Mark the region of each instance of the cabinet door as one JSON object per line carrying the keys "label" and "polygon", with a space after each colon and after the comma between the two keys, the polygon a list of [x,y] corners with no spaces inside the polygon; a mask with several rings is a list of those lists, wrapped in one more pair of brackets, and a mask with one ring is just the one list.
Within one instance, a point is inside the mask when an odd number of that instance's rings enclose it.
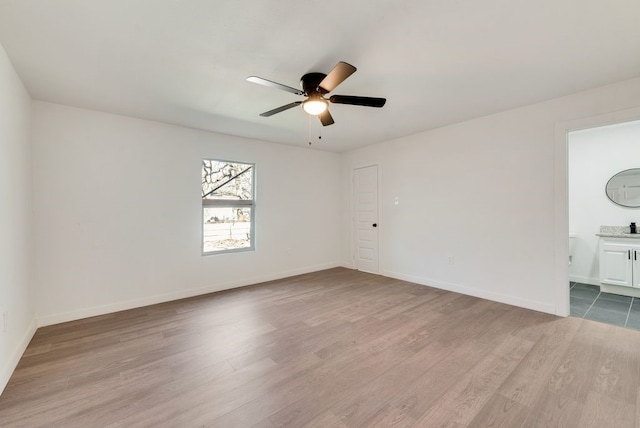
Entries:
{"label": "cabinet door", "polygon": [[633,248],[626,245],[605,243],[601,246],[600,255],[600,281],[605,284],[631,287],[633,285],[632,280],[632,258]]}
{"label": "cabinet door", "polygon": [[633,271],[633,287],[640,288],[640,247],[633,247],[631,251]]}

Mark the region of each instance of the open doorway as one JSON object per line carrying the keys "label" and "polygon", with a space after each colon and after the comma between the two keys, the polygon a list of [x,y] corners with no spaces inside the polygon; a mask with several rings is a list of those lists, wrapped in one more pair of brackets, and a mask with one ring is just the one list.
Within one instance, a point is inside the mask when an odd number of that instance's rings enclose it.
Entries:
{"label": "open doorway", "polygon": [[[567,166],[569,277],[565,286],[569,288],[570,315],[624,327],[640,329],[640,281],[633,282],[633,249],[636,244],[640,251],[640,235],[629,235],[630,222],[640,222],[640,208],[617,203],[605,190],[610,179],[620,172],[640,167],[640,119],[567,131]],[[639,268],[636,275],[640,277]]]}

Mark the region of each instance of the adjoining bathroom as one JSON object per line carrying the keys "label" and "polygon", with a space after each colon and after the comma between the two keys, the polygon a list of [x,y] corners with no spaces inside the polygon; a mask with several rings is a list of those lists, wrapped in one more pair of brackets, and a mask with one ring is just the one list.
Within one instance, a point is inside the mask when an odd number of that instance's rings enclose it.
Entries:
{"label": "adjoining bathroom", "polygon": [[640,120],[572,132],[568,136],[569,259],[570,315],[640,330],[640,235],[635,225],[640,225]]}

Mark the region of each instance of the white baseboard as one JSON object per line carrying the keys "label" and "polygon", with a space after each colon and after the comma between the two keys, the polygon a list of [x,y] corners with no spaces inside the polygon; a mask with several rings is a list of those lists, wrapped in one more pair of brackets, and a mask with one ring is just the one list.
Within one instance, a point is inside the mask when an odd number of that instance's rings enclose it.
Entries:
{"label": "white baseboard", "polygon": [[341,268],[342,267],[349,269],[355,270],[355,264],[352,262],[347,262],[343,261],[341,264]]}
{"label": "white baseboard", "polygon": [[436,288],[459,293],[514,306],[520,307],[550,314],[557,315],[557,309],[555,304],[552,304],[524,299],[514,296],[491,292],[484,290],[430,279],[416,276],[401,274],[396,272],[386,271],[381,274],[386,276]]}
{"label": "white baseboard", "polygon": [[33,319],[18,346],[0,372],[0,395],[2,394],[12,375],[26,349],[34,335],[37,329],[37,324],[35,319]]}
{"label": "white baseboard", "polygon": [[191,297],[236,288],[308,273],[343,266],[340,262],[329,263],[301,268],[269,274],[222,283],[212,284],[208,286],[184,290],[120,302],[77,310],[38,317],[36,326],[40,327],[121,311]]}

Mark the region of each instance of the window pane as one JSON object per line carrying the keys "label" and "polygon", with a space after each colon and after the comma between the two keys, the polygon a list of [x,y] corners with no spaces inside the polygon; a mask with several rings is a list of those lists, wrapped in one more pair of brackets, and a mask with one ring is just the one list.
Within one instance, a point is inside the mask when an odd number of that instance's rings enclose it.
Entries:
{"label": "window pane", "polygon": [[216,208],[205,207],[203,210],[203,252],[210,252],[230,250],[251,247],[251,208],[225,207],[214,207]]}
{"label": "window pane", "polygon": [[252,200],[253,196],[253,165],[244,163],[209,160],[203,160],[202,173],[202,195],[203,199],[233,200]]}

